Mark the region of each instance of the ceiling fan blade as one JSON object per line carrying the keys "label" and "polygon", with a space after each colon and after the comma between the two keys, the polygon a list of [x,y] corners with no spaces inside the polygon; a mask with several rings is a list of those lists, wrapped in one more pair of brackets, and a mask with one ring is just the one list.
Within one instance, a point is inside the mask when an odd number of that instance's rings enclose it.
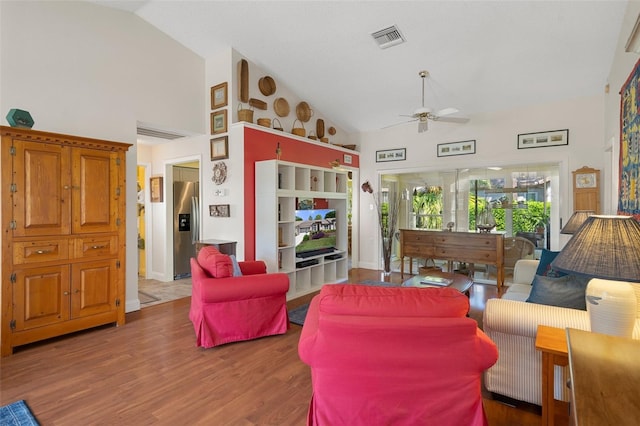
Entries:
{"label": "ceiling fan blade", "polygon": [[434,113],[434,115],[440,117],[452,114],[459,112],[460,111],[456,108],[452,107],[448,107],[440,110]]}
{"label": "ceiling fan blade", "polygon": [[410,120],[397,123],[396,123],[382,127],[381,129],[384,129],[398,126],[403,125],[417,121],[419,121],[416,119],[414,120]]}
{"label": "ceiling fan blade", "polygon": [[428,130],[428,124],[427,120],[423,121],[420,121],[418,125],[418,132],[421,133],[422,133]]}
{"label": "ceiling fan blade", "polygon": [[443,117],[435,116],[431,118],[435,121],[444,122],[458,123],[462,124],[466,123],[470,121],[470,119],[466,117]]}

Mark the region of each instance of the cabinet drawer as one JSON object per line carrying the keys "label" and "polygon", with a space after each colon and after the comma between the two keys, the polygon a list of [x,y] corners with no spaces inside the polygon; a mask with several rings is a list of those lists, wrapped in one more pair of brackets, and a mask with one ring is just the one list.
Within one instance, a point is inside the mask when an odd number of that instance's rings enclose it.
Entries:
{"label": "cabinet drawer", "polygon": [[14,264],[29,264],[53,261],[65,260],[69,258],[69,248],[67,239],[56,239],[52,240],[43,240],[24,242],[14,242],[13,249]]}
{"label": "cabinet drawer", "polygon": [[105,236],[103,237],[96,237],[78,238],[74,240],[74,258],[78,259],[83,258],[111,257],[117,254],[117,244],[118,240],[117,236]]}

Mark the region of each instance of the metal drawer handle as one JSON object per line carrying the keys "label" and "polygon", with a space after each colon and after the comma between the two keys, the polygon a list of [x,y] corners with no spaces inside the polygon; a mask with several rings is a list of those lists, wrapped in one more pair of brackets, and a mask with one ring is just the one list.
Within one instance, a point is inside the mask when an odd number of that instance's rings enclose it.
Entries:
{"label": "metal drawer handle", "polygon": [[100,249],[105,248],[108,246],[106,245],[95,245],[90,247],[92,248],[90,249]]}
{"label": "metal drawer handle", "polygon": [[54,252],[51,250],[36,250],[35,254],[48,254]]}

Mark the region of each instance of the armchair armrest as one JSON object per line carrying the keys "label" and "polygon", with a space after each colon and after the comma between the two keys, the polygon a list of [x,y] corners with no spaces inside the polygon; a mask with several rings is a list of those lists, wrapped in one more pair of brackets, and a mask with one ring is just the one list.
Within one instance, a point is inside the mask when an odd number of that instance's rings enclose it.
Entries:
{"label": "armchair armrest", "polygon": [[563,329],[569,327],[584,330],[589,330],[590,324],[587,311],[511,300],[495,299],[488,299],[483,317],[483,326],[485,331],[490,330],[501,333],[535,338],[538,325],[545,325]]}
{"label": "armchair armrest", "polygon": [[267,270],[265,262],[261,260],[254,261],[243,261],[237,262],[243,275],[267,274]]}
{"label": "armchair armrest", "polygon": [[200,294],[193,294],[192,297],[199,297],[203,303],[214,303],[256,298],[286,293],[289,288],[289,278],[287,274],[283,273],[274,273],[270,274],[262,274],[223,278],[206,278],[201,280],[199,284]]}

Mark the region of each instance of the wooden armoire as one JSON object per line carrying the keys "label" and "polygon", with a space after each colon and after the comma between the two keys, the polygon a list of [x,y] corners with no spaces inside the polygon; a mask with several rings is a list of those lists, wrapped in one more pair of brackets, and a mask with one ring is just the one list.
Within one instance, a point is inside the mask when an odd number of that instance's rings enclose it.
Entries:
{"label": "wooden armoire", "polygon": [[121,325],[125,322],[125,156],[130,144],[1,126],[1,183],[2,259],[0,305],[1,310],[0,347],[2,356],[12,355],[14,347],[76,331],[110,323]]}

